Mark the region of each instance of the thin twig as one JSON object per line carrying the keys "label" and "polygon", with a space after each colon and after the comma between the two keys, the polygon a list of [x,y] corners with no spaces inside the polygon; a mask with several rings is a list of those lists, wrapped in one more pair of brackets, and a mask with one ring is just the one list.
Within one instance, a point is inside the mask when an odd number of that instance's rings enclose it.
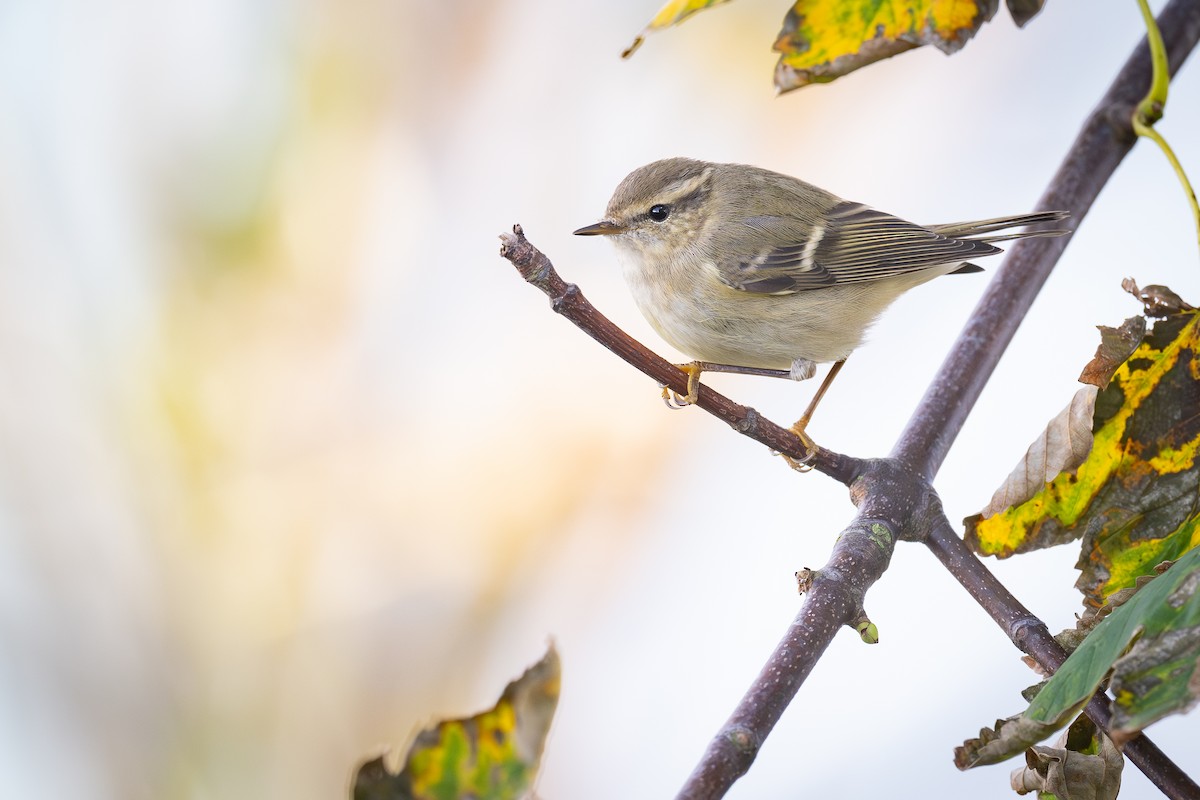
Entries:
{"label": "thin twig", "polygon": [[[548,295],[553,309],[621,358],[659,383],[680,394],[687,394],[687,375],[631,337],[598,311],[583,295],[577,286],[564,281],[544,254],[528,241],[520,225],[514,225],[512,233],[501,234],[501,255],[512,263],[524,279]],[[819,447],[810,455],[799,436],[765,418],[753,408],[737,404],[701,383],[696,406],[723,420],[737,431],[796,461],[800,461],[848,485],[858,476],[860,461]]]}

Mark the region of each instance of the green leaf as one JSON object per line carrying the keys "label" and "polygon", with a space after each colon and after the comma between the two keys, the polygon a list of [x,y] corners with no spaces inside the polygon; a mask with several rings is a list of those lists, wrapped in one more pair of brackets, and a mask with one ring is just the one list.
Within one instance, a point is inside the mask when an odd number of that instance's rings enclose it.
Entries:
{"label": "green leaf", "polygon": [[830,81],[866,65],[930,43],[948,54],[958,51],[996,11],[997,0],[797,0],[787,14],[773,49],[783,54],[776,68],[775,85],[781,91],[788,91],[813,83]]}
{"label": "green leaf", "polygon": [[1152,723],[1170,714],[1186,712],[1196,705],[1200,691],[1200,622],[1197,611],[1197,586],[1200,582],[1200,572],[1194,571],[1168,600],[1168,606],[1179,602],[1183,607],[1175,610],[1178,617],[1162,630],[1151,628],[1154,619],[1147,623],[1146,630],[1127,654],[1115,664],[1111,685],[1115,698],[1111,725],[1113,739],[1120,744]]}
{"label": "green leaf", "polygon": [[[1152,722],[1168,714],[1184,712],[1196,704],[1200,685],[1197,662],[1200,657],[1200,547],[1189,551],[1161,575],[1145,584],[1134,596],[1103,619],[1055,673],[1030,704],[1025,716],[1035,723],[1054,724],[1093,695],[1111,668],[1113,675],[1110,688],[1116,699],[1111,734],[1118,745]],[[1136,637],[1136,645],[1124,654]]]}
{"label": "green leaf", "polygon": [[558,700],[561,670],[558,654],[552,644],[544,658],[507,686],[495,707],[469,718],[442,721],[420,732],[408,752],[402,770],[395,774],[386,766],[383,755],[364,762],[356,772],[353,787],[353,800],[516,800],[528,795],[536,775],[545,742]]}
{"label": "green leaf", "polygon": [[[1195,548],[1174,564],[1162,566],[1160,576],[1142,579],[1136,592],[1131,589],[1120,592],[1121,605],[1105,606],[1108,611],[1050,679],[1039,686],[1025,713],[1003,720],[955,749],[955,763],[961,769],[1000,762],[1030,748],[1076,716],[1111,674],[1109,687],[1115,697],[1109,735],[1117,747],[1153,722],[1169,714],[1185,712],[1195,706],[1200,696],[1200,548]],[[1027,769],[1013,774],[1014,788],[1019,784],[1027,791],[1055,791],[1049,786],[1090,785],[1103,791],[1091,796],[1110,796],[1119,786],[1119,768],[1099,748],[1086,746],[1094,734],[1086,717],[1080,716],[1055,749],[1036,748],[1027,754]],[[1063,749],[1103,758],[1095,763],[1066,754]]]}

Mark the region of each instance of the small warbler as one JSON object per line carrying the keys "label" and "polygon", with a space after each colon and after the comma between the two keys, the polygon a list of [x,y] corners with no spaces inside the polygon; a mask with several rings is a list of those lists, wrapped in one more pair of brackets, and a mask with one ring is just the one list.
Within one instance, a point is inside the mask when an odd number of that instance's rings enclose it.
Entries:
{"label": "small warbler", "polygon": [[643,315],[668,343],[698,361],[680,367],[689,374],[688,394],[675,400],[682,405],[695,402],[702,370],[808,379],[818,363],[836,362],[794,430],[801,434],[822,395],[848,355],[860,345],[869,326],[902,292],[941,275],[982,271],[967,260],[1002,252],[993,242],[1032,236],[1060,235],[1066,231],[1046,230],[1003,233],[1015,227],[1062,220],[1064,212],[1042,212],[963,223],[921,226],[843,199],[794,177],[751,166],[672,158],[645,165],[629,174],[615,190],[602,220],[574,231],[577,235],[608,235],[616,245],[627,282]]}

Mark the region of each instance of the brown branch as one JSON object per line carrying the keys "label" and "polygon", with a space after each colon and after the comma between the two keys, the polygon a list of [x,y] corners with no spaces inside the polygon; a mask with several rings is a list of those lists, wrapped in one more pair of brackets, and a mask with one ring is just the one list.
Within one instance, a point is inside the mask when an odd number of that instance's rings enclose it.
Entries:
{"label": "brown branch", "polygon": [[[1052,671],[1065,657],[1043,622],[1026,610],[965,546],[943,516],[931,480],[1018,325],[1065,246],[1066,239],[1026,239],[1014,246],[974,313],[889,459],[864,461],[818,448],[812,466],[849,485],[860,512],[836,543],[829,562],[815,575],[803,606],[784,637],[723,728],[716,735],[678,797],[719,798],[749,768],[759,748],[839,628],[861,616],[866,591],[886,569],[896,538],[924,542],[997,622],[1016,645]],[[1038,207],[1071,209],[1076,226],[1133,141],[1128,119],[1149,77],[1149,62],[1144,45],[1135,52],[1076,141]],[[633,366],[682,395],[686,390],[686,375],[623,333],[586,301],[576,286],[563,282],[544,255],[527,241],[518,225],[512,235],[504,234],[502,252],[526,278],[549,296],[554,308]],[[797,459],[805,456],[804,446],[795,435],[701,384],[698,406],[776,451]],[[1128,742],[1124,752],[1169,798],[1200,796],[1195,784],[1143,735]],[[1174,73],[1200,36],[1200,0],[1173,0],[1159,17]],[[1103,729],[1108,725],[1108,698],[1098,694],[1086,710]]]}
{"label": "brown branch", "polygon": [[866,592],[886,570],[897,539],[913,539],[923,537],[930,509],[938,506],[932,493],[919,490],[908,471],[892,460],[863,461],[861,476],[851,485],[851,498],[860,508],[853,523],[838,536],[828,563],[815,573],[801,610],[759,674],[707,750],[677,796],[677,800],[699,800],[722,797],[739,777],[749,769],[763,742],[842,625],[848,625],[861,616]]}
{"label": "brown branch", "polygon": [[[596,309],[583,295],[577,286],[563,280],[547,257],[527,240],[520,225],[514,225],[512,234],[502,234],[501,255],[512,263],[525,280],[540,289],[550,298],[552,308],[612,352],[654,380],[681,395],[687,394],[687,375],[677,367],[663,359],[627,334]],[[724,421],[737,431],[792,459],[806,461],[810,466],[847,485],[858,475],[860,460],[818,447],[810,458],[804,444],[796,434],[768,420],[751,407],[740,405],[701,383],[695,405]]]}
{"label": "brown branch", "polygon": [[856,617],[868,589],[882,574],[890,560],[895,540],[890,527],[881,521],[869,522],[860,517],[840,534],[828,563],[814,577],[801,609],[763,668],[727,721],[712,740],[703,756],[677,797],[691,799],[722,797],[735,780],[746,772],[755,759],[767,733],[773,728],[840,628]]}

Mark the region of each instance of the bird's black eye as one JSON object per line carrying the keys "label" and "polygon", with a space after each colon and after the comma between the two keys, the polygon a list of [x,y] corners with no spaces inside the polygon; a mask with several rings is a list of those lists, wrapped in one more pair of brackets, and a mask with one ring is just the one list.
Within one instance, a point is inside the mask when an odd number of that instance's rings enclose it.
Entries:
{"label": "bird's black eye", "polygon": [[670,208],[668,205],[660,204],[656,204],[650,208],[648,214],[651,220],[658,222],[662,222],[666,220],[670,213]]}

